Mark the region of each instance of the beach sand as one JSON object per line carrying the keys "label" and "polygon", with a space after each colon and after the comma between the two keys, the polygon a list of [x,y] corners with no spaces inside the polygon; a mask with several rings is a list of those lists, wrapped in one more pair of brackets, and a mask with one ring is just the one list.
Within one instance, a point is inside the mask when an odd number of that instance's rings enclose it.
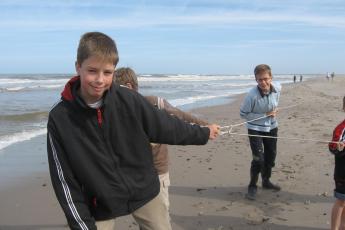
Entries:
{"label": "beach sand", "polygon": [[[283,190],[279,192],[273,192],[261,189],[260,183],[256,202],[244,199],[249,179],[249,170],[251,155],[248,137],[225,134],[204,146],[170,146],[170,171],[171,183],[170,192],[171,214],[173,229],[223,230],[228,229],[276,229],[289,230],[329,229],[331,209],[334,201],[333,194],[333,172],[334,160],[328,149],[327,144],[309,140],[331,141],[333,128],[343,119],[345,114],[341,109],[344,94],[345,76],[335,78],[333,82],[322,78],[283,86],[278,117],[279,127],[278,153],[271,180],[280,184]],[[64,216],[56,199],[50,181],[46,153],[46,136],[41,136],[31,140],[13,145],[0,151],[0,199],[1,203],[0,214],[0,230],[68,229]],[[244,95],[239,95],[231,104],[197,109],[192,112],[207,120],[224,126],[243,122],[239,116],[239,108]],[[117,219],[117,229],[139,229],[132,218],[128,216]],[[245,134],[246,130],[244,126],[233,127],[232,132]],[[286,138],[309,139],[308,141],[286,139]]]}

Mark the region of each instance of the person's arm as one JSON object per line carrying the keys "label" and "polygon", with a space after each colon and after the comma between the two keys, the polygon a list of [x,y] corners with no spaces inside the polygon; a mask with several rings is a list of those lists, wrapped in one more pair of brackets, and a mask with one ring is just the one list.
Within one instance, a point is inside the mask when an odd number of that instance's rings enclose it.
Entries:
{"label": "person's arm", "polygon": [[163,98],[164,108],[169,114],[173,115],[186,122],[193,124],[197,124],[203,126],[207,126],[209,129],[210,130],[209,139],[213,140],[214,139],[219,135],[220,128],[219,125],[214,124],[210,124],[203,120],[199,119],[191,114],[190,114],[178,109],[179,108],[174,107],[164,99]]}
{"label": "person's arm", "polygon": [[196,117],[189,113],[183,111],[171,105],[167,100],[163,99],[163,103],[164,105],[163,109],[167,111],[170,114],[177,117],[182,120],[189,123],[201,125],[205,126],[209,123],[205,121]]}
{"label": "person's arm", "polygon": [[345,153],[344,147],[345,143],[343,142],[333,143],[333,142],[329,144],[329,151],[336,156],[343,156]]}
{"label": "person's arm", "polygon": [[345,120],[337,126],[334,130],[333,133],[332,142],[329,143],[329,151],[335,155],[336,156],[345,156],[344,143],[342,139],[343,132],[345,131]]}
{"label": "person's arm", "polygon": [[254,102],[254,96],[250,94],[248,94],[245,98],[240,108],[240,114],[241,118],[246,120],[249,121],[267,116],[269,116],[265,113],[255,113],[253,112]]}
{"label": "person's arm", "polygon": [[74,175],[69,163],[65,152],[64,151],[64,147],[57,136],[54,131],[54,126],[52,121],[48,121],[47,148],[49,167],[52,184],[57,198],[67,219],[70,228],[77,230],[86,230],[96,229],[95,221],[91,214],[87,205],[85,202],[81,187]]}
{"label": "person's arm", "polygon": [[278,113],[278,109],[275,109],[266,113],[266,116],[276,117],[277,113]]}
{"label": "person's arm", "polygon": [[138,94],[137,95],[133,102],[136,104],[137,111],[136,113],[141,122],[146,133],[149,138],[150,142],[165,144],[176,145],[202,145],[207,143],[208,139],[213,139],[217,136],[219,132],[218,130],[219,126],[215,125],[211,127],[202,127],[198,125],[194,124],[190,124],[183,121],[176,117],[169,114],[164,110],[159,110],[152,105],[144,98]]}
{"label": "person's arm", "polygon": [[207,126],[209,129],[210,130],[209,137],[210,140],[214,140],[219,134],[220,130],[220,126],[216,124],[210,124],[212,125],[207,125]]}

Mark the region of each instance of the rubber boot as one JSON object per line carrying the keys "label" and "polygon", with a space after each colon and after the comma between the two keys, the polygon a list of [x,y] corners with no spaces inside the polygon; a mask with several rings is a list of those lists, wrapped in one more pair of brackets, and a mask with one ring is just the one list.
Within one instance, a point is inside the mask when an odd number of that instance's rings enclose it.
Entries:
{"label": "rubber boot", "polygon": [[251,178],[250,182],[248,186],[248,192],[245,196],[246,198],[250,200],[254,200],[256,199],[257,189],[257,185],[256,185],[258,181],[259,174],[257,173],[251,173]]}
{"label": "rubber boot", "polygon": [[281,187],[279,185],[275,184],[272,183],[269,179],[265,178],[266,179],[263,179],[262,183],[262,187],[263,189],[267,189],[276,191],[280,191],[281,189]]}
{"label": "rubber boot", "polygon": [[281,187],[279,185],[273,184],[270,180],[272,169],[273,168],[265,168],[262,173],[262,187],[263,189],[267,189],[276,191],[280,191],[281,189]]}

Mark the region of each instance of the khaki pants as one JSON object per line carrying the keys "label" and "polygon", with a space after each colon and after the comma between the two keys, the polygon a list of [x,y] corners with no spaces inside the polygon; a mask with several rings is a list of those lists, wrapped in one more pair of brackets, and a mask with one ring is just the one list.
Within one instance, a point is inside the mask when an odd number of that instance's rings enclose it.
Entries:
{"label": "khaki pants", "polygon": [[[169,198],[168,189],[170,182],[169,173],[159,175],[160,182],[161,184],[160,189],[160,193],[152,200],[142,207],[133,212],[132,214],[134,218],[140,227],[141,230],[171,230],[170,218],[169,213]],[[98,230],[115,230],[115,219],[104,221],[97,221],[96,224]]]}

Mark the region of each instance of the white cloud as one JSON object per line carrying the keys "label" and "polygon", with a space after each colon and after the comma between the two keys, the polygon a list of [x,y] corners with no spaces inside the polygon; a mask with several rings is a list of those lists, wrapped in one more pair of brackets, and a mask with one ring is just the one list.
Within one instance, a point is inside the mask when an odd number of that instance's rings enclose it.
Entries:
{"label": "white cloud", "polygon": [[212,27],[223,26],[258,26],[266,24],[272,27],[278,23],[282,23],[277,27],[286,26],[293,26],[298,27],[303,26],[337,28],[345,28],[345,16],[343,12],[345,4],[342,0],[291,0],[287,1],[275,0],[192,0],[188,1],[180,0],[169,2],[156,0],[152,1],[138,0],[117,1],[95,0],[54,0],[50,1],[40,0],[1,0],[0,5],[4,10],[0,16],[0,29],[29,30],[68,30],[97,28],[102,29],[135,28],[165,27],[174,26],[185,28],[187,26],[208,26]]}
{"label": "white cloud", "polygon": [[183,27],[192,26],[259,26],[266,24],[272,26],[277,25],[278,27],[287,26],[293,26],[298,27],[303,26],[337,28],[345,28],[345,17],[343,16],[304,14],[304,15],[288,13],[257,12],[247,11],[230,11],[219,13],[214,12],[206,13],[206,12],[186,14],[178,14],[163,12],[151,12],[153,13],[143,12],[134,12],[127,16],[111,16],[107,18],[103,17],[91,17],[84,15],[73,17],[67,17],[61,18],[53,16],[48,16],[45,18],[32,16],[27,18],[13,17],[0,20],[0,29],[31,30],[69,30],[94,28],[105,29],[132,28],[140,28],[166,26],[179,26]]}

